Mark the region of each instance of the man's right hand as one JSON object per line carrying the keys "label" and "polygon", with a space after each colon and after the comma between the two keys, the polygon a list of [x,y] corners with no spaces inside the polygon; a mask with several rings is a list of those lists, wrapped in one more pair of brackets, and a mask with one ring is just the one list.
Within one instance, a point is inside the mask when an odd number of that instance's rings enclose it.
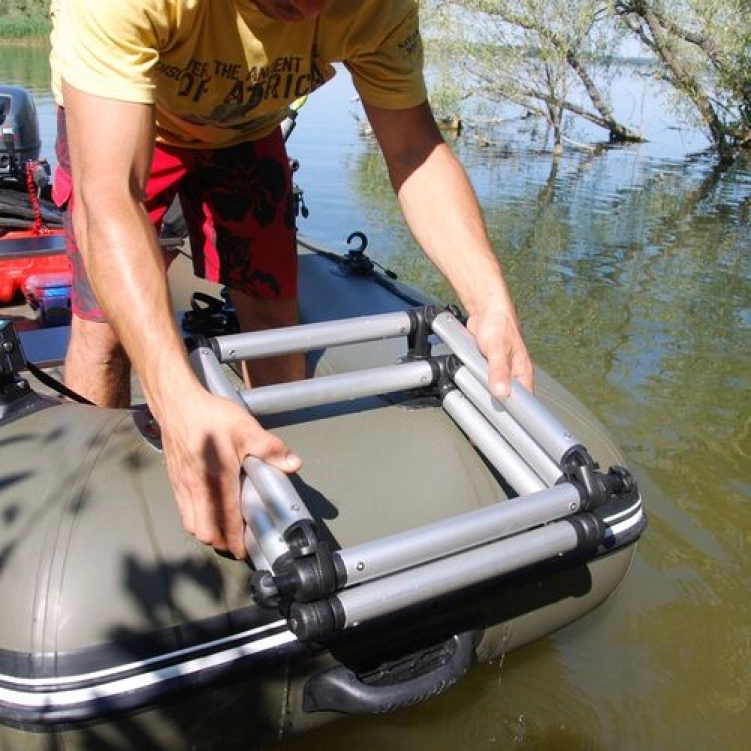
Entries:
{"label": "man's right hand", "polygon": [[241,489],[242,463],[247,456],[254,456],[287,473],[297,472],[302,462],[280,438],[265,430],[242,406],[207,392],[196,392],[189,400],[182,400],[180,410],[174,410],[160,421],[162,440],[169,475],[184,528],[198,540],[220,550],[226,550],[239,559],[246,558],[240,497]]}

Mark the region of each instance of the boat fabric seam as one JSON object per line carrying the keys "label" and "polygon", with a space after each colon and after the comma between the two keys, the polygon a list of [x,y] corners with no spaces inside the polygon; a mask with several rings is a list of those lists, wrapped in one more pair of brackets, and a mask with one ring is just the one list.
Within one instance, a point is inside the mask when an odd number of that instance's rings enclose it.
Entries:
{"label": "boat fabric seam", "polygon": [[272,631],[277,633],[261,637],[268,640],[274,636],[283,635],[286,631],[290,641],[296,641],[296,637],[288,630],[285,622],[280,619],[273,623],[229,636],[145,659],[111,667],[73,675],[38,678],[16,676],[8,674],[0,674],[0,697],[5,683],[28,686],[33,690],[39,690],[48,687],[64,686],[73,683],[96,683],[99,679],[127,674],[136,674],[144,668],[166,663],[179,664],[186,661],[180,659],[200,652],[219,653],[235,642],[244,642],[260,634]]}
{"label": "boat fabric seam", "polygon": [[[70,509],[75,508],[84,496],[92,477],[98,459],[107,448],[107,440],[97,447],[96,443],[102,434],[108,438],[123,419],[123,415],[115,414],[103,418],[90,434],[90,447],[86,454],[86,462],[81,462],[81,475],[61,498],[58,511],[47,523],[45,538],[50,540],[50,545],[40,552],[32,602],[35,625],[31,634],[32,644],[47,644],[56,645],[59,635],[56,624],[51,623],[48,616],[58,608],[65,580],[71,541],[79,520],[75,514],[70,515]],[[55,498],[55,493],[49,480],[43,494],[44,499]],[[71,447],[67,446],[60,457],[62,466]],[[56,649],[40,649],[41,654],[55,654]]]}
{"label": "boat fabric seam", "polygon": [[636,502],[624,510],[612,514],[603,518],[604,523],[611,527],[620,520],[640,513],[643,504],[641,498],[638,498]]}
{"label": "boat fabric seam", "polygon": [[633,527],[638,526],[645,517],[644,511],[641,508],[627,519],[617,523],[608,525],[615,537],[621,536]]}
{"label": "boat fabric seam", "polygon": [[89,687],[56,689],[52,691],[25,690],[0,687],[0,709],[7,707],[24,707],[46,714],[64,708],[69,709],[126,694],[132,697],[135,692],[142,692],[152,687],[176,680],[189,680],[194,674],[217,668],[245,657],[253,656],[270,648],[283,646],[297,641],[293,634],[287,631],[225,651],[137,674]]}

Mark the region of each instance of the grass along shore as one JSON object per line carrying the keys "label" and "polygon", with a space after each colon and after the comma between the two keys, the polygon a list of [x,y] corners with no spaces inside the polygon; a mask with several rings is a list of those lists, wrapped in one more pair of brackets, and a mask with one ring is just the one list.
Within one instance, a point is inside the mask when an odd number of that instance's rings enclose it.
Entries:
{"label": "grass along shore", "polygon": [[46,43],[48,40],[52,24],[46,15],[37,15],[29,17],[11,13],[0,15],[0,45]]}

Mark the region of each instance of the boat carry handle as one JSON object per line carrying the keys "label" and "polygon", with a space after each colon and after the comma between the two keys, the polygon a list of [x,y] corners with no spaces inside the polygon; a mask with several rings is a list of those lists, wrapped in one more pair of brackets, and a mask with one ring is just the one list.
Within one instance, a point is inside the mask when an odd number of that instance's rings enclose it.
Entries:
{"label": "boat carry handle", "polygon": [[[268,331],[220,336],[200,342],[189,355],[194,369],[208,390],[239,403],[258,416],[396,392],[434,393],[447,413],[518,495],[508,499],[499,486],[499,503],[346,549],[333,551],[287,475],[256,458],[245,459],[241,503],[246,526],[246,546],[255,570],[251,593],[258,604],[279,609],[299,639],[317,640],[426,600],[578,550],[592,550],[603,544],[609,529],[593,511],[614,500],[639,497],[631,474],[617,466],[601,472],[583,445],[535,396],[514,380],[509,396],[501,401],[488,392],[488,365],[473,337],[452,309],[427,306],[407,311],[306,324]],[[393,365],[250,389],[235,389],[223,365],[237,361],[406,336],[407,356]]]}
{"label": "boat carry handle", "polygon": [[[471,665],[474,652],[474,634],[470,631],[454,636],[438,645],[421,649],[417,652],[401,659],[396,666],[378,666],[378,682],[372,682],[352,669],[341,663],[310,678],[304,686],[302,707],[305,712],[335,711],[347,714],[379,714],[414,705],[441,694],[457,683],[466,673]],[[390,671],[402,675],[417,672],[413,677],[389,680]],[[419,668],[427,662],[433,668],[426,671]]]}

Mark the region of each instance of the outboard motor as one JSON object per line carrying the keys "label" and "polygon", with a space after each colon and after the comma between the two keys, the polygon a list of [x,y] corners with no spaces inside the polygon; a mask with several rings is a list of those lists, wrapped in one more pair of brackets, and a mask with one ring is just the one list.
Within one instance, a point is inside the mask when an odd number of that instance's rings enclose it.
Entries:
{"label": "outboard motor", "polygon": [[36,106],[32,95],[23,87],[8,85],[0,85],[0,186],[10,183],[25,187],[25,164],[30,161],[35,162],[39,159],[41,144]]}

